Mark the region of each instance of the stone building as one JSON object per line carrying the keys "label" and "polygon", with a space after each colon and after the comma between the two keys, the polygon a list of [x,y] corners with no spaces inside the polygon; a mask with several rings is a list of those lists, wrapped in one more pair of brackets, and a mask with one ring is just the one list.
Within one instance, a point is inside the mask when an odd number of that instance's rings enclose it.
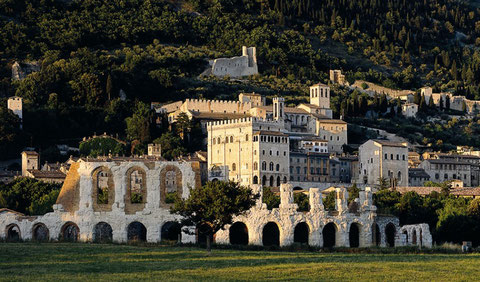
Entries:
{"label": "stone building", "polygon": [[402,105],[402,115],[408,118],[415,118],[417,113],[418,113],[418,105],[413,103],[407,103]]}
{"label": "stone building", "polygon": [[424,186],[425,181],[430,181],[430,176],[424,169],[420,168],[409,168],[408,171],[409,182],[409,186],[415,187],[419,187]]}
{"label": "stone building", "polygon": [[244,185],[259,184],[278,187],[282,183],[286,183],[289,178],[289,139],[286,133],[282,122],[275,120],[267,120],[256,118],[246,118],[238,120],[230,120],[214,122],[208,124],[208,165],[210,173],[209,179],[223,180],[228,179],[239,182]]}
{"label": "stone building", "polygon": [[345,76],[346,75],[343,75],[341,70],[330,70],[329,77],[330,75],[330,82],[340,84],[338,85],[343,85],[346,83]]}
{"label": "stone building", "polygon": [[339,154],[343,153],[343,146],[348,144],[348,127],[347,123],[342,120],[330,119],[317,119],[316,122],[316,135],[323,139],[328,141],[328,148],[330,152],[334,152]]}
{"label": "stone building", "polygon": [[428,159],[423,161],[420,165],[430,177],[430,180],[434,182],[441,182],[453,180],[459,180],[463,181],[465,186],[472,186],[472,164],[468,162],[460,161],[456,160],[438,159]]}
{"label": "stone building", "polygon": [[250,47],[242,46],[242,56],[235,57],[229,58],[218,58],[211,62],[211,74],[215,76],[222,77],[227,76],[235,78],[259,74],[258,69],[256,54],[256,47]]}
{"label": "stone building", "polygon": [[28,176],[28,170],[39,170],[40,166],[40,157],[38,153],[34,151],[25,151],[21,153],[22,165],[22,176]]}
{"label": "stone building", "polygon": [[41,69],[41,62],[21,62],[15,61],[11,68],[12,74],[12,80],[15,81],[22,80],[26,78],[29,74],[40,71]]}
{"label": "stone building", "polygon": [[23,100],[21,97],[13,96],[15,97],[10,97],[7,102],[7,107],[8,109],[13,111],[13,113],[19,117],[22,122],[23,118]]}
{"label": "stone building", "polygon": [[323,153],[319,153],[300,151],[290,151],[290,181],[307,182],[331,182],[329,175],[330,175],[329,169],[330,167],[330,163],[329,154]]}
{"label": "stone building", "polygon": [[395,142],[380,140],[370,140],[359,146],[359,161],[360,165],[359,182],[372,185],[379,185],[379,178],[383,178],[390,182],[391,185],[398,186],[408,186],[408,143]]}

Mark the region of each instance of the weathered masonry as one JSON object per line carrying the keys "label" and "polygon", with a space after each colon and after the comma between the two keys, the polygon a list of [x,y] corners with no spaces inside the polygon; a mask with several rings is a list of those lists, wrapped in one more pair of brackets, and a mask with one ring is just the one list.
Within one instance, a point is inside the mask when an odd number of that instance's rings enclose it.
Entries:
{"label": "weathered masonry", "polygon": [[[119,159],[92,160],[82,159],[72,164],[53,211],[43,216],[28,216],[6,209],[0,210],[0,237],[10,240],[18,239],[43,241],[54,240],[83,241],[105,241],[126,242],[132,240],[155,242],[166,240],[180,241],[184,243],[201,242],[206,239],[194,232],[197,228],[191,226],[189,234],[182,232],[177,222],[180,217],[170,214],[169,210],[174,194],[187,198],[192,187],[199,187],[200,181],[199,164],[195,162],[170,162],[154,159]],[[346,188],[336,188],[336,203],[334,212],[325,210],[320,189],[311,188],[309,192],[310,211],[306,212],[297,211],[297,206],[293,202],[293,185],[281,183],[280,190],[281,203],[279,208],[268,210],[260,197],[255,206],[245,215],[235,218],[233,224],[215,234],[214,239],[219,244],[277,245],[282,246],[299,243],[322,247],[344,246],[349,247],[420,245],[426,247],[431,246],[432,240],[427,224],[400,227],[398,218],[378,216],[372,201],[372,192],[368,187],[361,191],[358,199],[347,205],[348,194]],[[263,194],[261,185],[251,185],[253,191]]]}

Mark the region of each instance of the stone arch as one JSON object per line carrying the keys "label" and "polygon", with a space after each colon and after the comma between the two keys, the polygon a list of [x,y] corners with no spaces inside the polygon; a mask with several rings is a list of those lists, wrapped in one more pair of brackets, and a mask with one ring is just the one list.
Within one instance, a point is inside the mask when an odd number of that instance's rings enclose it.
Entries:
{"label": "stone arch", "polygon": [[405,236],[407,246],[409,243],[409,238],[407,230],[404,230],[403,233]]}
{"label": "stone arch", "polygon": [[380,229],[377,223],[374,223],[372,226],[372,244],[375,246],[380,246],[381,242],[381,234]]}
{"label": "stone arch", "polygon": [[263,175],[262,180],[262,186],[266,186],[267,179],[265,175]]}
{"label": "stone arch", "polygon": [[210,231],[210,242],[213,243],[215,242],[215,233],[214,235],[211,229],[211,226],[205,223],[203,224],[201,224],[197,225],[196,230],[196,238],[197,244],[207,245],[207,235]]}
{"label": "stone arch", "polygon": [[50,237],[49,236],[49,230],[44,223],[36,223],[32,228],[32,239],[36,241],[48,241]]}
{"label": "stone arch", "polygon": [[92,172],[92,197],[93,207],[94,211],[112,211],[112,206],[115,201],[115,188],[112,171],[108,167],[104,166],[100,166]]}
{"label": "stone arch", "polygon": [[413,229],[412,234],[412,243],[413,245],[417,245],[417,236],[416,229]]}
{"label": "stone arch", "polygon": [[19,241],[21,238],[21,232],[19,226],[16,224],[11,224],[7,225],[5,230],[6,238],[7,241]]}
{"label": "stone arch", "polygon": [[178,222],[172,221],[168,221],[163,224],[161,228],[161,241],[181,242],[181,226]]}
{"label": "stone arch", "polygon": [[101,243],[105,243],[112,242],[113,238],[113,232],[112,228],[109,223],[104,222],[100,222],[95,225],[93,232],[93,238],[94,242]]}
{"label": "stone arch", "polygon": [[359,223],[355,222],[354,222],[350,224],[349,235],[349,241],[350,247],[355,248],[360,247],[360,242],[361,226]]}
{"label": "stone arch", "polygon": [[396,228],[394,224],[390,222],[390,223],[387,224],[385,228],[385,233],[386,243],[387,247],[394,247],[395,245]]}
{"label": "stone arch", "polygon": [[61,229],[60,239],[63,241],[77,242],[79,239],[80,232],[79,228],[76,223],[70,222],[66,222]]}
{"label": "stone arch", "polygon": [[125,214],[133,214],[144,209],[147,198],[146,173],[144,169],[138,166],[133,166],[127,170],[126,174],[127,180],[127,190],[124,197],[125,203]]}
{"label": "stone arch", "polygon": [[281,183],[281,179],[280,176],[277,176],[277,180],[276,183],[277,185],[275,186],[280,187]]}
{"label": "stone arch", "polygon": [[294,233],[294,243],[307,244],[308,246],[310,229],[306,222],[300,222],[295,226]]}
{"label": "stone arch", "polygon": [[177,166],[173,165],[167,165],[161,170],[160,175],[160,205],[165,207],[174,203],[175,196],[182,197],[183,193],[182,178],[182,172]]}
{"label": "stone arch", "polygon": [[145,242],[146,240],[147,230],[145,226],[141,222],[135,221],[129,224],[127,228],[127,239],[128,241],[141,242]]}
{"label": "stone arch", "polygon": [[235,245],[248,245],[249,241],[248,229],[245,223],[241,222],[236,222],[230,226],[229,231],[229,238],[230,244]]}
{"label": "stone arch", "polygon": [[274,180],[273,174],[271,177],[270,175],[270,179],[269,183],[270,185],[268,186],[273,187],[274,187],[274,183],[275,185]]}
{"label": "stone arch", "polygon": [[326,248],[330,248],[335,247],[337,243],[336,240],[338,229],[335,223],[331,222],[324,226],[322,233],[323,237],[323,247]]}
{"label": "stone arch", "polygon": [[253,184],[258,184],[258,176],[255,175],[253,178]]}
{"label": "stone arch", "polygon": [[278,226],[277,223],[273,222],[269,222],[264,226],[262,234],[262,242],[264,246],[279,246],[280,244],[280,231]]}

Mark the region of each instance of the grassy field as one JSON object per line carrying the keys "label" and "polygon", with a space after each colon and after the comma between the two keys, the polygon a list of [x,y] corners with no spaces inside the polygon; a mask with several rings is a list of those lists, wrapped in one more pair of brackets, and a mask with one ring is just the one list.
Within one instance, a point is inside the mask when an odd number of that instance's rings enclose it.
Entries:
{"label": "grassy field", "polygon": [[338,253],[246,251],[214,249],[211,256],[206,256],[205,250],[191,247],[142,246],[50,243],[45,244],[23,243],[0,243],[0,281],[36,281],[40,280],[55,281],[79,281],[94,280],[98,281],[127,280],[188,280],[192,281],[205,280],[337,280],[428,280],[433,281],[462,280],[479,280],[480,254],[352,254]]}

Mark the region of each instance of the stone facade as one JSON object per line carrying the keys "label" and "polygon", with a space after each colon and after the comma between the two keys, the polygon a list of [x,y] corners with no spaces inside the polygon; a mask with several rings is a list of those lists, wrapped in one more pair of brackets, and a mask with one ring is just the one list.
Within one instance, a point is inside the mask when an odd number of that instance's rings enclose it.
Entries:
{"label": "stone facade", "polygon": [[418,111],[418,105],[413,103],[407,103],[402,105],[402,115],[408,118],[415,118]]}
{"label": "stone facade", "polygon": [[359,151],[359,161],[360,165],[359,182],[372,185],[379,185],[379,178],[386,178],[392,185],[399,186],[408,186],[408,143],[393,142],[381,140],[369,140],[360,146]]}
{"label": "stone facade", "polygon": [[343,75],[341,70],[330,70],[330,82],[339,84],[340,85],[344,85],[346,82],[345,75]]}
{"label": "stone facade", "polygon": [[420,165],[430,177],[430,180],[438,183],[451,180],[459,180],[463,181],[465,186],[472,187],[472,164],[468,162],[459,161],[455,160],[435,159],[428,159],[423,161]]}
{"label": "stone facade", "polygon": [[23,118],[23,100],[21,97],[13,96],[15,97],[10,97],[7,101],[7,107],[8,109],[13,111],[13,113],[19,117],[22,122]]}
{"label": "stone facade", "polygon": [[215,76],[221,77],[226,76],[235,77],[235,78],[247,76],[254,75],[258,74],[258,68],[256,54],[256,48],[243,46],[242,49],[242,56],[229,58],[218,58],[213,61],[212,66],[211,73]]}

